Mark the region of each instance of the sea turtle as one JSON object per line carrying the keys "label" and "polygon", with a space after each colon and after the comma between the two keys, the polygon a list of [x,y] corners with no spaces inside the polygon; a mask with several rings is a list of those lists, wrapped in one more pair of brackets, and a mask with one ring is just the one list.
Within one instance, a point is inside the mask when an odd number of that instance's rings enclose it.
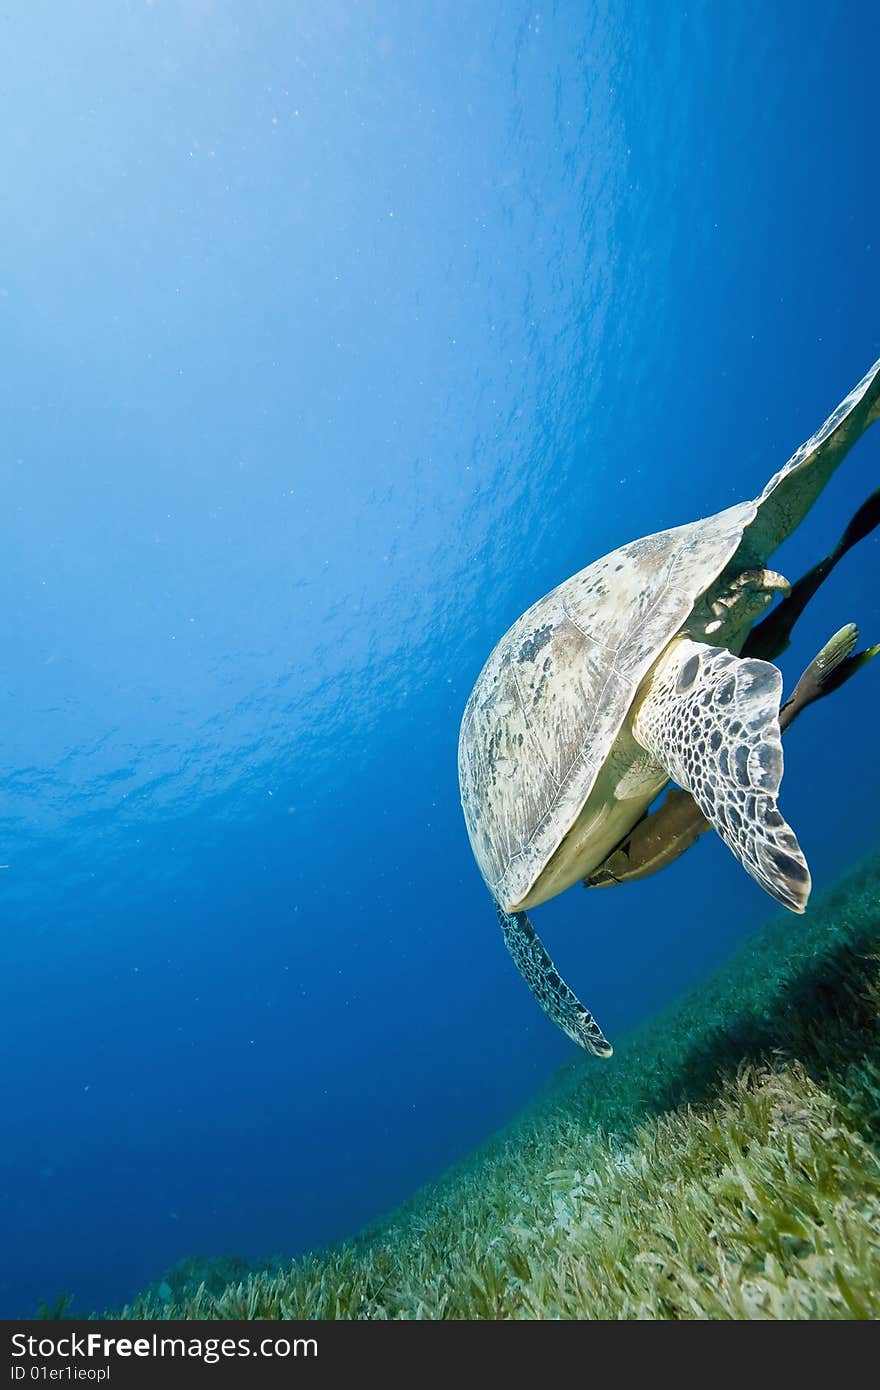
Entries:
{"label": "sea turtle", "polygon": [[526,913],[608,863],[670,779],[682,787],[754,879],[788,909],[803,912],[811,882],[805,857],[776,803],[783,770],[780,723],[781,673],[771,662],[743,651],[754,623],[780,592],[796,597],[785,579],[765,566],[770,555],[799,525],[851,445],[880,415],[880,360],[756,498],[706,518],[626,544],[565,581],[526,611],[498,643],[479,676],[463,713],[458,760],[462,804],[473,854],[494,899],[508,950],[545,1011],[577,1044],[602,1057],[613,1050],[593,1017],[560,977]]}

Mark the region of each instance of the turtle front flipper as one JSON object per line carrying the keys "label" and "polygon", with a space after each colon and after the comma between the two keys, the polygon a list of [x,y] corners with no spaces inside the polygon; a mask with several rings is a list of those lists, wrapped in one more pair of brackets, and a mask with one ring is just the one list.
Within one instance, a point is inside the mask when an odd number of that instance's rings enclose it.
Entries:
{"label": "turtle front flipper", "polygon": [[745,641],[740,655],[774,661],[789,647],[792,630],[806,607],[843,557],[857,544],[873,533],[880,523],[880,487],[865,500],[851,519],[841,539],[832,551],[815,565],[792,586],[790,593],[755,626]]}
{"label": "turtle front flipper", "polygon": [[798,527],[851,447],[871,425],[880,418],[880,360],[878,360],[833,412],[818,431],[800,447],[768,483],[756,503],[756,515],[745,531],[738,555],[738,568],[742,569],[754,564],[764,564],[773,551]]}
{"label": "turtle front flipper", "polygon": [[497,913],[507,947],[519,971],[549,1018],[556,1024],[577,1044],[594,1055],[608,1058],[614,1051],[593,1017],[561,977],[526,913],[508,913],[496,902]]}
{"label": "turtle front flipper", "polygon": [[632,726],[635,739],[660,762],[671,778],[692,795],[700,809],[752,877],[780,903],[796,912],[804,912],[811,887],[809,870],[795,835],[777,808],[777,799],[783,768],[779,713],[783,677],[774,665],[752,658],[740,659],[723,648],[709,646],[683,638],[671,644],[646,683]]}

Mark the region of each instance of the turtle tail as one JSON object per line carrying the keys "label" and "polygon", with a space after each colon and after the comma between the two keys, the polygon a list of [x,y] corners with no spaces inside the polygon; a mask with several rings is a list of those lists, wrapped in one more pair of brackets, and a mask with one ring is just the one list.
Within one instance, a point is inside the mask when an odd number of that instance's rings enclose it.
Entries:
{"label": "turtle tail", "polygon": [[613,1049],[593,1017],[561,977],[526,912],[508,913],[496,901],[496,910],[507,947],[517,967],[547,1016],[577,1044],[594,1055],[605,1058],[612,1056]]}

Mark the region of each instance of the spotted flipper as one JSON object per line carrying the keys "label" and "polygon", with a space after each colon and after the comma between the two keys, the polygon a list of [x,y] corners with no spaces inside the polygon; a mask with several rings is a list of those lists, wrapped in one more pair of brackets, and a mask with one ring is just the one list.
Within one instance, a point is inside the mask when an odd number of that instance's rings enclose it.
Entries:
{"label": "spotted flipper", "polygon": [[517,967],[548,1017],[556,1024],[577,1044],[596,1056],[609,1057],[614,1051],[593,1017],[561,978],[526,912],[508,913],[496,903],[497,913],[507,947]]}
{"label": "spotted flipper", "polygon": [[722,648],[709,646],[683,638],[671,646],[656,669],[632,726],[637,741],[657,758],[673,780],[689,791],[705,816],[753,878],[778,901],[795,912],[804,912],[811,886],[809,870],[795,836],[778,809],[777,798],[783,770],[779,717],[782,677],[775,665],[753,658],[741,659]]}
{"label": "spotted flipper", "polygon": [[[688,792],[672,787],[659,806],[645,815],[611,854],[584,879],[584,886],[589,888],[614,886],[646,878],[675,861],[713,827]],[[880,654],[880,644],[854,653],[859,634],[855,624],[848,623],[833,635],[802,674],[792,694],[781,707],[779,714],[780,732],[784,734],[806,708],[844,685],[856,672]]]}

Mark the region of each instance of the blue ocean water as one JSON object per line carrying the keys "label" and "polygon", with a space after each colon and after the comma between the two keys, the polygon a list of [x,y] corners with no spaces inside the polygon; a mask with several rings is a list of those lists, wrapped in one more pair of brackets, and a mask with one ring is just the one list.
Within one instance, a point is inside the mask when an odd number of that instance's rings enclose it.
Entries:
{"label": "blue ocean water", "polygon": [[[880,244],[875,159],[877,13],[870,3],[459,4],[197,0],[60,7],[35,0],[2,17],[2,264],[0,268],[3,659],[0,687],[0,945],[2,1089],[0,1314],[19,1315],[69,1289],[80,1310],[118,1304],[185,1255],[287,1255],[351,1234],[511,1119],[573,1051],[540,1013],[508,960],[457,804],[456,745],[461,710],[484,659],[512,619],[554,584],[619,543],[751,497],[880,355]],[[774,909],[719,843],[707,841],[657,880],[602,895],[573,890],[534,914],[553,955],[613,1038],[703,977]],[[783,802],[821,889],[878,842],[880,754],[872,732],[880,672],[870,669],[804,720],[788,742]],[[849,556],[805,615],[782,665],[791,682],[832,631],[850,618],[880,641],[877,537]],[[794,578],[827,551],[880,475],[880,431],[862,441],[775,564]]]}

